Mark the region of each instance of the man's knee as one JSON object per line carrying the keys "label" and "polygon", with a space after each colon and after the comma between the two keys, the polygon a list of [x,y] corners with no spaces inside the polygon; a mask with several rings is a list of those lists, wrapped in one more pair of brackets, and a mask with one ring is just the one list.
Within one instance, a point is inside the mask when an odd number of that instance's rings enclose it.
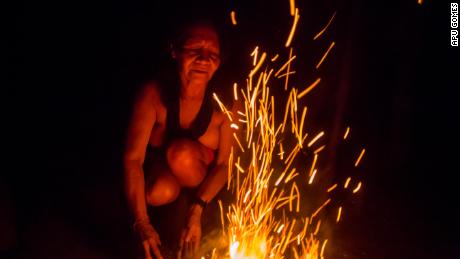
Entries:
{"label": "man's knee", "polygon": [[167,158],[169,166],[172,172],[176,177],[182,186],[191,187],[195,187],[200,184],[203,179],[206,173],[206,165],[201,161],[200,144],[194,141],[185,139],[176,140],[170,144],[167,150]]}
{"label": "man's knee", "polygon": [[172,202],[177,199],[180,192],[180,187],[177,181],[172,175],[167,175],[169,176],[161,175],[154,183],[146,192],[146,200],[148,204],[154,206],[158,206],[166,204]]}
{"label": "man's knee", "polygon": [[179,139],[174,141],[168,146],[167,153],[167,157],[168,163],[170,167],[181,168],[184,166],[189,166],[193,161],[198,159],[199,155],[199,151],[197,147],[197,143],[195,141],[186,139]]}

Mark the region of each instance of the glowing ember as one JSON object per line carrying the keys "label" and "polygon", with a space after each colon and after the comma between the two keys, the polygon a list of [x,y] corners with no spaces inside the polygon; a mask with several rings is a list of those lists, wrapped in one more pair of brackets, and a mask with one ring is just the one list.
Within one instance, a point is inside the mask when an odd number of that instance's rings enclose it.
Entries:
{"label": "glowing ember", "polygon": [[[252,53],[254,67],[248,76],[246,89],[237,90],[238,86],[234,84],[234,99],[238,98],[236,93],[240,91],[244,106],[244,111],[239,111],[234,115],[230,114],[215,94],[215,97],[224,112],[230,118],[236,116],[239,122],[240,136],[233,134],[244,158],[232,153],[229,160],[237,169],[234,176],[229,178],[228,188],[232,188],[236,196],[235,202],[224,213],[224,209],[220,202],[222,213],[226,215],[226,221],[222,218],[225,233],[228,238],[229,246],[228,254],[232,258],[278,258],[284,255],[291,254],[295,256],[319,255],[320,243],[308,227],[314,221],[308,218],[302,220],[289,218],[282,212],[286,211],[299,213],[300,209],[300,193],[295,180],[299,173],[292,165],[300,150],[305,147],[304,143],[308,134],[304,133],[304,122],[306,114],[306,106],[302,111],[302,117],[299,125],[296,96],[297,89],[291,89],[287,106],[288,113],[285,118],[289,117],[291,122],[291,134],[283,134],[284,139],[289,136],[297,140],[285,158],[281,135],[285,125],[277,123],[275,119],[275,97],[269,93],[270,76],[273,69],[261,70],[262,65],[267,66],[265,52],[258,58],[258,47]],[[315,153],[309,176],[310,185],[318,171],[315,167],[319,155]],[[309,142],[311,148],[325,133],[321,132]],[[283,71],[295,57],[289,59],[277,73]],[[318,212],[331,200],[327,200],[318,210]],[[279,156],[275,156],[278,147],[280,151]]]}
{"label": "glowing ember", "polygon": [[355,193],[359,191],[361,187],[361,186],[362,185],[360,181],[357,186],[353,191],[353,193]]}
{"label": "glowing ember", "polygon": [[337,186],[337,184],[335,184],[326,190],[328,191],[326,192],[330,192],[334,190]]}
{"label": "glowing ember", "polygon": [[335,42],[332,42],[328,49],[323,56],[319,62],[316,66],[316,69],[320,68],[319,67],[323,62],[328,54],[334,46],[335,44]]}
{"label": "glowing ember", "polygon": [[358,158],[355,163],[355,167],[357,167],[359,164],[365,152],[365,148],[364,150],[363,148]]}
{"label": "glowing ember", "polygon": [[294,16],[295,14],[295,0],[290,0],[290,12],[291,16]]}
{"label": "glowing ember", "polygon": [[350,127],[347,127],[346,131],[343,137],[344,141],[348,136],[350,131]]}
{"label": "glowing ember", "polygon": [[351,177],[348,177],[344,185],[344,188],[347,189],[349,184],[351,180]]}
{"label": "glowing ember", "polygon": [[314,38],[314,40],[315,40],[321,36],[327,29],[332,22],[335,17],[336,13],[335,11],[334,13],[330,19],[327,24]]}
{"label": "glowing ember", "polygon": [[338,211],[337,216],[336,222],[339,222],[341,217],[342,209],[342,207],[340,206]]}
{"label": "glowing ember", "polygon": [[300,17],[300,15],[298,13],[298,8],[295,8],[294,17],[294,19],[292,27],[288,38],[285,44],[285,47],[289,47],[292,41],[293,36],[296,29],[297,24]]}
{"label": "glowing ember", "polygon": [[236,14],[235,11],[231,11],[231,15],[230,13],[231,17],[231,20],[233,25],[237,25],[236,16],[235,18]]}
{"label": "glowing ember", "polygon": [[[308,138],[309,133],[305,131],[307,108],[297,101],[319,85],[320,78],[299,93],[299,89],[289,85],[289,77],[295,74],[291,69],[291,65],[296,58],[291,47],[287,60],[277,69],[271,67],[275,61],[281,58],[277,53],[269,60],[267,53],[256,47],[250,55],[252,59],[252,67],[246,80],[245,89],[233,84],[233,99],[242,103],[243,107],[235,113],[228,110],[215,93],[214,98],[223,112],[232,123],[231,127],[239,131],[233,134],[236,144],[229,157],[229,171],[227,187],[234,195],[234,202],[226,207],[219,201],[223,233],[226,240],[226,255],[219,255],[214,248],[210,258],[219,258],[227,256],[233,259],[246,258],[254,259],[265,258],[323,258],[328,240],[318,236],[321,225],[320,212],[331,203],[331,198],[327,199],[308,216],[301,215],[301,192],[298,188],[316,183],[321,171],[318,167],[320,152],[327,146],[321,143],[326,132],[315,129],[318,133]],[[290,47],[300,16],[299,9],[295,7],[294,0],[290,0],[290,10],[294,20],[285,47]],[[287,99],[282,100],[269,91],[273,78],[283,80]],[[318,64],[317,68],[322,64],[335,43],[333,41]],[[334,19],[336,13],[334,13],[325,28],[315,36],[315,40],[324,32]],[[281,123],[275,108],[281,103],[283,107]],[[343,209],[340,205],[337,211],[336,222],[340,221]],[[356,168],[364,155],[365,149],[363,149],[355,163]],[[325,191],[329,193],[335,190],[339,184],[335,183]],[[361,181],[353,188],[353,194],[361,189]],[[232,23],[236,25],[235,12],[231,12]],[[347,188],[351,180],[350,176],[343,186]],[[343,139],[347,138],[350,130],[348,126]],[[307,159],[298,160],[306,154]],[[300,177],[304,174],[308,174],[306,178]],[[301,169],[295,168],[300,165]]]}
{"label": "glowing ember", "polygon": [[297,96],[298,99],[302,98],[304,96],[308,93],[315,87],[316,87],[321,80],[319,77],[318,79],[303,91]]}

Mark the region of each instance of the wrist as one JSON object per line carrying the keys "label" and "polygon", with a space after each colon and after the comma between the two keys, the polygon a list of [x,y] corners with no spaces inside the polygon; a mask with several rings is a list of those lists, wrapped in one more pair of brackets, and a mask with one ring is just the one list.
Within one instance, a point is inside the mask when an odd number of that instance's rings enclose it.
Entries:
{"label": "wrist", "polygon": [[191,217],[192,215],[196,215],[201,217],[202,213],[205,208],[207,204],[207,203],[198,196],[193,199],[192,204],[190,208]]}
{"label": "wrist", "polygon": [[197,206],[195,207],[200,207],[202,211],[207,205],[209,203],[207,202],[199,197],[200,196],[197,196],[193,199],[192,204],[195,205]]}
{"label": "wrist", "polygon": [[201,216],[201,215],[203,211],[203,207],[195,203],[193,203],[190,208],[190,214],[192,215],[196,215]]}
{"label": "wrist", "polygon": [[148,218],[146,219],[142,218],[135,221],[133,225],[133,228],[137,233],[142,241],[149,239],[155,236],[156,231],[155,230],[151,224],[149,219]]}
{"label": "wrist", "polygon": [[136,226],[141,225],[150,224],[150,219],[147,217],[143,217],[135,219],[134,224],[133,222],[133,227],[136,228]]}

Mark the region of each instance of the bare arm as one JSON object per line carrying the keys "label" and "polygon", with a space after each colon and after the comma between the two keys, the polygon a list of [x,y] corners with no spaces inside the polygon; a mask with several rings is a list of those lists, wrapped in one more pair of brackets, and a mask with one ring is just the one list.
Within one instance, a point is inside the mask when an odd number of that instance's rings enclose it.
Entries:
{"label": "bare arm", "polygon": [[[197,195],[198,197],[207,202],[211,201],[223,187],[227,181],[228,177],[228,161],[234,141],[233,134],[235,131],[231,127],[232,123],[225,114],[219,129],[219,142],[217,159],[214,167],[206,177],[198,190]],[[180,241],[181,251],[185,248],[185,252],[187,255],[187,250],[190,250],[190,246],[184,245],[192,241],[193,253],[198,249],[201,237],[201,217],[203,209],[202,207],[193,203],[189,211],[187,227],[183,232]],[[232,108],[232,113],[235,114],[240,106],[240,103],[235,103]]]}
{"label": "bare arm", "polygon": [[[232,123],[225,114],[224,116],[225,117],[220,127],[220,131],[218,153],[216,162],[215,166],[207,176],[204,181],[201,185],[198,191],[197,195],[203,200],[207,202],[213,199],[226,183],[228,178],[228,159],[230,155],[232,147],[234,143],[234,139],[233,134],[235,131],[231,126]],[[236,101],[232,108],[232,113],[237,115],[237,111],[241,104]]]}
{"label": "bare arm", "polygon": [[153,126],[156,120],[156,113],[154,105],[155,99],[155,88],[151,85],[147,85],[140,91],[135,101],[131,120],[129,125],[124,156],[125,190],[129,206],[133,215],[136,220],[146,219],[148,218],[146,210],[145,192],[144,173],[142,168],[145,157],[145,152]]}
{"label": "bare arm", "polygon": [[151,224],[147,212],[145,194],[145,184],[143,166],[146,150],[152,129],[156,120],[156,116],[155,103],[159,100],[154,83],[143,87],[136,98],[127,136],[124,158],[125,191],[129,207],[132,214],[135,219],[135,228],[140,236],[144,249],[146,259],[152,259],[152,251],[156,258],[162,259],[158,246],[161,242],[159,236]]}

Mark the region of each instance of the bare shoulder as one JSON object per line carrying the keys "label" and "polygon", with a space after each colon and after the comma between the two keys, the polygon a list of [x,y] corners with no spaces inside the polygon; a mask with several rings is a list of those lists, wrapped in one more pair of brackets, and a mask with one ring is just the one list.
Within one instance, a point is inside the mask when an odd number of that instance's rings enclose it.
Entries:
{"label": "bare shoulder", "polygon": [[226,119],[228,119],[226,115],[220,110],[215,110],[213,113],[213,120],[215,124],[220,126],[221,125],[225,122]]}
{"label": "bare shoulder", "polygon": [[138,99],[148,99],[158,101],[160,100],[160,96],[159,83],[155,81],[150,81],[141,86],[141,87],[138,92],[138,96],[137,94]]}
{"label": "bare shoulder", "polygon": [[162,107],[160,88],[159,83],[155,81],[150,81],[141,86],[137,93],[135,103],[138,105],[143,104],[144,108],[146,106],[152,108],[156,110]]}
{"label": "bare shoulder", "polygon": [[[231,105],[232,106],[226,107],[229,109],[228,111],[232,119],[233,120],[237,118],[238,117],[237,112],[241,110],[244,106],[243,106],[242,102],[238,101],[233,101]],[[229,115],[222,111],[223,110],[217,109],[219,110],[215,110],[214,115],[219,125],[224,125],[222,124],[226,123],[230,124],[231,122]]]}

